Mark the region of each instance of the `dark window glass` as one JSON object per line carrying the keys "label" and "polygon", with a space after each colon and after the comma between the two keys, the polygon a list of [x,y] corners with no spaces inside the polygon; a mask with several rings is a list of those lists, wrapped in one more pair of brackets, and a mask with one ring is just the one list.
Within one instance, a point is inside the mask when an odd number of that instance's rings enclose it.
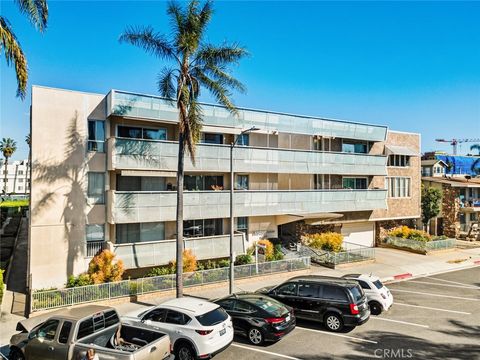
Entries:
{"label": "dark window glass", "polygon": [[240,134],[242,135],[238,135],[237,145],[240,146],[249,146],[249,134]]}
{"label": "dark window glass", "polygon": [[184,236],[189,237],[197,237],[210,236],[221,235],[223,232],[223,219],[200,219],[198,220],[192,220],[184,221]]}
{"label": "dark window glass", "polygon": [[64,344],[66,344],[68,340],[71,328],[72,328],[72,322],[68,321],[64,321],[59,335],[58,342]]}
{"label": "dark window glass", "polygon": [[166,140],[166,129],[160,128],[162,129],[143,129],[143,139],[160,140]]}
{"label": "dark window glass", "polygon": [[298,289],[298,296],[305,297],[318,297],[318,285],[310,284],[299,284]]}
{"label": "dark window glass", "polygon": [[142,320],[149,320],[157,322],[163,322],[165,319],[165,315],[167,311],[168,310],[162,309],[154,309],[146,314],[143,318]]}
{"label": "dark window glass", "polygon": [[370,289],[370,286],[364,281],[357,280],[357,281],[362,288],[365,289]]}
{"label": "dark window glass", "polygon": [[203,142],[203,143],[216,144],[223,144],[223,136],[222,134],[204,133]]}
{"label": "dark window glass", "polygon": [[97,204],[104,204],[105,182],[105,174],[98,172],[88,172],[88,186],[87,193],[89,198]]}
{"label": "dark window glass", "polygon": [[117,314],[116,311],[111,310],[104,313],[105,319],[105,326],[106,328],[119,323],[119,319]]}
{"label": "dark window glass", "polygon": [[235,185],[235,189],[244,190],[248,190],[249,188],[249,176],[247,175],[237,175],[236,178],[237,181]]}
{"label": "dark window glass", "polygon": [[48,320],[46,323],[41,326],[38,330],[38,337],[47,340],[54,340],[57,329],[59,325],[59,320]]}
{"label": "dark window glass", "polygon": [[187,324],[190,320],[190,318],[186,315],[182,313],[176,311],[170,310],[168,310],[165,320],[166,323],[174,324],[183,325]]}
{"label": "dark window glass", "polygon": [[383,285],[381,281],[379,280],[375,281],[372,283],[379,289],[383,288]]}
{"label": "dark window glass", "polygon": [[325,299],[329,300],[340,301],[344,302],[348,301],[348,298],[346,293],[344,289],[341,287],[329,285],[324,285],[323,288],[323,293],[322,297]]}
{"label": "dark window glass", "polygon": [[142,128],[133,127],[125,126],[118,126],[117,132],[119,137],[132,138],[136,138],[141,139],[142,137]]}
{"label": "dark window glass", "polygon": [[89,319],[84,320],[80,323],[78,332],[77,339],[80,339],[90,335],[93,334],[94,330],[93,326],[93,322],[92,318],[87,318]]}
{"label": "dark window glass", "polygon": [[216,309],[202,315],[196,316],[196,318],[200,323],[201,325],[206,326],[213,326],[217,324],[221,323],[227,319],[228,315],[225,311],[225,310],[220,307]]}
{"label": "dark window glass", "polygon": [[288,284],[281,285],[276,291],[277,294],[286,295],[296,295],[297,291],[297,285],[293,283],[286,283]]}
{"label": "dark window glass", "polygon": [[364,293],[360,286],[356,286],[349,289],[353,297],[355,303],[357,303],[364,298]]}
{"label": "dark window glass", "polygon": [[255,306],[260,308],[275,317],[279,317],[282,316],[288,312],[287,308],[279,302],[271,298],[257,297],[252,298],[248,298],[248,302],[249,302]]}
{"label": "dark window glass", "polygon": [[367,189],[367,179],[365,178],[356,178],[355,181],[355,189]]}
{"label": "dark window glass", "polygon": [[104,152],[105,131],[104,130],[104,121],[88,120],[88,151],[95,151]]}
{"label": "dark window glass", "polygon": [[218,304],[223,308],[226,310],[233,310],[235,302],[235,300],[231,299],[224,299],[226,300],[219,301]]}
{"label": "dark window glass", "polygon": [[255,312],[256,310],[253,306],[243,301],[240,301],[238,299],[235,305],[235,311],[242,312]]}

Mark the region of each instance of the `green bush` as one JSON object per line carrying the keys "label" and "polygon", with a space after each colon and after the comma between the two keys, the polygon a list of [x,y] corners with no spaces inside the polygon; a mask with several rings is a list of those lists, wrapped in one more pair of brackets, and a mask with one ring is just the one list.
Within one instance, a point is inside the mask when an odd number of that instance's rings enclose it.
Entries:
{"label": "green bush", "polygon": [[228,259],[222,259],[218,261],[218,264],[220,268],[227,267],[229,267],[230,263],[230,260]]}
{"label": "green bush", "polygon": [[333,232],[327,232],[325,233],[307,234],[302,237],[302,241],[308,246],[317,249],[334,252],[338,252],[342,251],[343,235]]}
{"label": "green bush", "polygon": [[253,262],[253,259],[251,255],[247,254],[241,254],[243,255],[238,255],[235,260],[235,265],[242,265],[249,264]]}
{"label": "green bush", "polygon": [[83,286],[90,285],[94,283],[88,274],[84,273],[85,274],[81,274],[76,277],[72,275],[68,277],[68,278],[66,286],[67,288]]}
{"label": "green bush", "polygon": [[387,233],[388,236],[401,238],[419,241],[427,242],[432,240],[432,236],[425,232],[426,231],[412,229],[406,226],[400,226],[402,227],[398,227],[391,230]]}
{"label": "green bush", "polygon": [[154,268],[144,276],[148,277],[161,276],[172,274],[174,274],[176,271],[175,267],[173,263],[171,263],[168,265]]}
{"label": "green bush", "polygon": [[274,250],[273,259],[275,261],[282,260],[284,257],[284,255],[282,251],[281,250],[281,244],[277,244],[274,246]]}
{"label": "green bush", "polygon": [[5,270],[0,269],[0,305],[2,302],[3,296],[3,292],[4,282],[3,275]]}

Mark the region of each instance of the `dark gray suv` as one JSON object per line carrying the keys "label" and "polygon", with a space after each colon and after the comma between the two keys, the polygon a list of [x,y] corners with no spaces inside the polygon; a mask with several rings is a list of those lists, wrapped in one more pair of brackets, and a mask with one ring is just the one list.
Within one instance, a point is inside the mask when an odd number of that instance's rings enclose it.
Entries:
{"label": "dark gray suv", "polygon": [[317,276],[312,275],[310,276],[301,276],[292,278],[281,284],[272,288],[264,288],[257,291],[272,297],[294,309],[296,317],[308,320],[313,320],[322,322],[330,331],[341,331],[345,326],[350,327],[354,327],[365,323],[370,318],[370,312],[364,292],[356,281],[338,278]]}

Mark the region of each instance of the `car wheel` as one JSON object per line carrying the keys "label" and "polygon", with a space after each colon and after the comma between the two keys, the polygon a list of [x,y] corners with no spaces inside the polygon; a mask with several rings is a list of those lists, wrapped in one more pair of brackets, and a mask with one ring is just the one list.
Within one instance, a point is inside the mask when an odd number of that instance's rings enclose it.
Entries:
{"label": "car wheel", "polygon": [[175,359],[182,360],[194,360],[196,359],[196,355],[191,345],[185,342],[179,344],[179,345],[175,347]]}
{"label": "car wheel", "polygon": [[370,310],[372,315],[379,315],[381,314],[383,309],[382,308],[381,304],[375,301],[373,301],[369,303]]}
{"label": "car wheel", "polygon": [[325,317],[324,322],[325,326],[331,331],[337,332],[343,329],[343,322],[342,318],[338,315],[334,313],[328,313]]}
{"label": "car wheel", "polygon": [[248,339],[251,344],[255,345],[259,345],[263,343],[264,339],[264,338],[263,334],[261,330],[257,328],[250,328],[250,330],[248,332]]}
{"label": "car wheel", "polygon": [[16,349],[12,349],[10,352],[9,357],[10,360],[25,360],[25,358],[23,354],[20,350]]}

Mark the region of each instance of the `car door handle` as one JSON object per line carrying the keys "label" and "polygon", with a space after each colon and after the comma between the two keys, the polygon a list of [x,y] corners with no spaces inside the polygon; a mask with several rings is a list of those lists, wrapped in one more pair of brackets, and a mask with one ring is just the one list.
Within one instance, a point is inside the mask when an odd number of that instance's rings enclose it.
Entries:
{"label": "car door handle", "polygon": [[183,332],[181,330],[177,330],[175,331],[177,334],[181,334]]}
{"label": "car door handle", "polygon": [[150,351],[151,352],[153,352],[157,350],[158,349],[154,346],[153,346]]}
{"label": "car door handle", "polygon": [[49,345],[48,350],[53,351],[54,351],[54,347],[52,346],[50,346]]}

